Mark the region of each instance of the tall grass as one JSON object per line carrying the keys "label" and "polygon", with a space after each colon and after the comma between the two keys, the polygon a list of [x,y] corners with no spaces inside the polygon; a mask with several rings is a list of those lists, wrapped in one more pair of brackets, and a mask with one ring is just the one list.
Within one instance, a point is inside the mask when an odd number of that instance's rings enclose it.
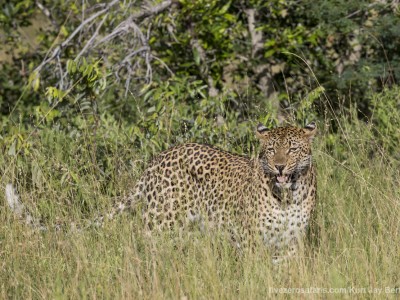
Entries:
{"label": "tall grass", "polygon": [[[297,293],[309,293],[318,298],[352,297],[356,294],[361,298],[400,293],[400,211],[399,164],[377,146],[371,127],[355,119],[344,119],[340,121],[342,131],[335,135],[323,126],[314,148],[314,155],[318,170],[318,200],[310,235],[303,255],[279,267],[272,266],[267,249],[261,246],[251,253],[238,254],[223,237],[195,231],[178,236],[169,232],[149,237],[141,233],[139,216],[126,215],[106,223],[103,228],[90,227],[82,231],[36,232],[17,221],[3,202],[0,218],[0,298],[26,299],[31,298],[115,298],[138,299],[178,298],[183,299],[253,299],[298,297]],[[5,155],[1,158],[3,187],[10,179],[18,183],[22,200],[35,214],[40,215],[48,225],[55,222],[85,224],[85,220],[91,218],[111,205],[112,199],[132,187],[140,173],[147,153],[139,153],[122,132],[111,133],[107,129],[101,142],[95,145],[104,154],[100,157],[93,152],[93,141],[88,137],[68,137],[56,131],[44,130],[32,138],[30,150],[20,160]]]}

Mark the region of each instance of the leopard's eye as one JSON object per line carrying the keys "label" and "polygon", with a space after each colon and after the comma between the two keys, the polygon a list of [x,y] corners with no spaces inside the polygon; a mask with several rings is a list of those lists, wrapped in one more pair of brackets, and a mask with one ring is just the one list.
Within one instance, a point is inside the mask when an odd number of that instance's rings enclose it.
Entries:
{"label": "leopard's eye", "polygon": [[290,147],[289,150],[289,152],[295,152],[300,148],[296,147]]}
{"label": "leopard's eye", "polygon": [[267,151],[272,153],[275,152],[274,148],[273,147],[269,147],[268,146]]}

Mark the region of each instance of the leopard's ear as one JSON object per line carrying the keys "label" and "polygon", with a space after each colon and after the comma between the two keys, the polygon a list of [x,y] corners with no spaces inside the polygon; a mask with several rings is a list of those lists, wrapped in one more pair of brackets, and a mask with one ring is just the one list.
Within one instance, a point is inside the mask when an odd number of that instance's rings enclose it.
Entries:
{"label": "leopard's ear", "polygon": [[303,128],[304,134],[304,136],[308,138],[311,142],[313,140],[317,132],[317,127],[316,122],[312,121],[314,122],[312,122],[308,124]]}
{"label": "leopard's ear", "polygon": [[257,138],[261,139],[265,139],[266,138],[266,134],[267,134],[269,130],[266,126],[261,123],[259,123],[256,128],[256,134]]}

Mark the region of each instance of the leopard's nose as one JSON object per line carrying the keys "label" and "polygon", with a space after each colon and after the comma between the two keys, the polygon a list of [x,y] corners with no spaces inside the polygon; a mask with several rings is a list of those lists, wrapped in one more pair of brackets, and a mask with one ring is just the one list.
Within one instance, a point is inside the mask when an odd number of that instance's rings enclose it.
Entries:
{"label": "leopard's nose", "polygon": [[282,174],[282,173],[285,167],[285,165],[275,165],[275,167],[278,171],[281,176]]}

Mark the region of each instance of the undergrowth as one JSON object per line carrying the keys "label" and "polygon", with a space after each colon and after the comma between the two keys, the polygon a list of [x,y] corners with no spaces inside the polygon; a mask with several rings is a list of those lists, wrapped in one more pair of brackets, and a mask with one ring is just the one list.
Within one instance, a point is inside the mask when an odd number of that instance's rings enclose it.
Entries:
{"label": "undergrowth", "polygon": [[[162,298],[255,299],[295,296],[299,293],[311,293],[316,297],[335,298],[339,294],[349,297],[357,295],[361,298],[400,293],[400,218],[399,165],[391,143],[387,148],[379,138],[380,128],[370,123],[359,121],[352,110],[346,117],[337,117],[338,130],[331,130],[329,118],[319,122],[320,133],[314,144],[314,156],[318,171],[318,201],[304,255],[280,267],[272,266],[267,249],[261,246],[251,253],[238,254],[222,236],[193,231],[179,236],[169,233],[148,237],[142,233],[138,216],[126,215],[106,223],[103,228],[88,228],[79,232],[69,230],[38,233],[17,221],[3,201],[0,219],[0,298],[101,298],[156,299]],[[2,186],[11,181],[18,187],[23,202],[35,215],[40,216],[45,223],[82,224],[109,208],[113,201],[131,189],[153,152],[149,151],[152,140],[144,139],[140,148],[131,137],[132,126],[103,121],[95,136],[90,132],[71,135],[59,130],[46,128],[32,132],[23,147],[8,147],[0,159],[2,171]],[[233,143],[223,135],[220,142],[227,150],[240,149],[240,142]],[[255,155],[254,147],[249,155]]]}

